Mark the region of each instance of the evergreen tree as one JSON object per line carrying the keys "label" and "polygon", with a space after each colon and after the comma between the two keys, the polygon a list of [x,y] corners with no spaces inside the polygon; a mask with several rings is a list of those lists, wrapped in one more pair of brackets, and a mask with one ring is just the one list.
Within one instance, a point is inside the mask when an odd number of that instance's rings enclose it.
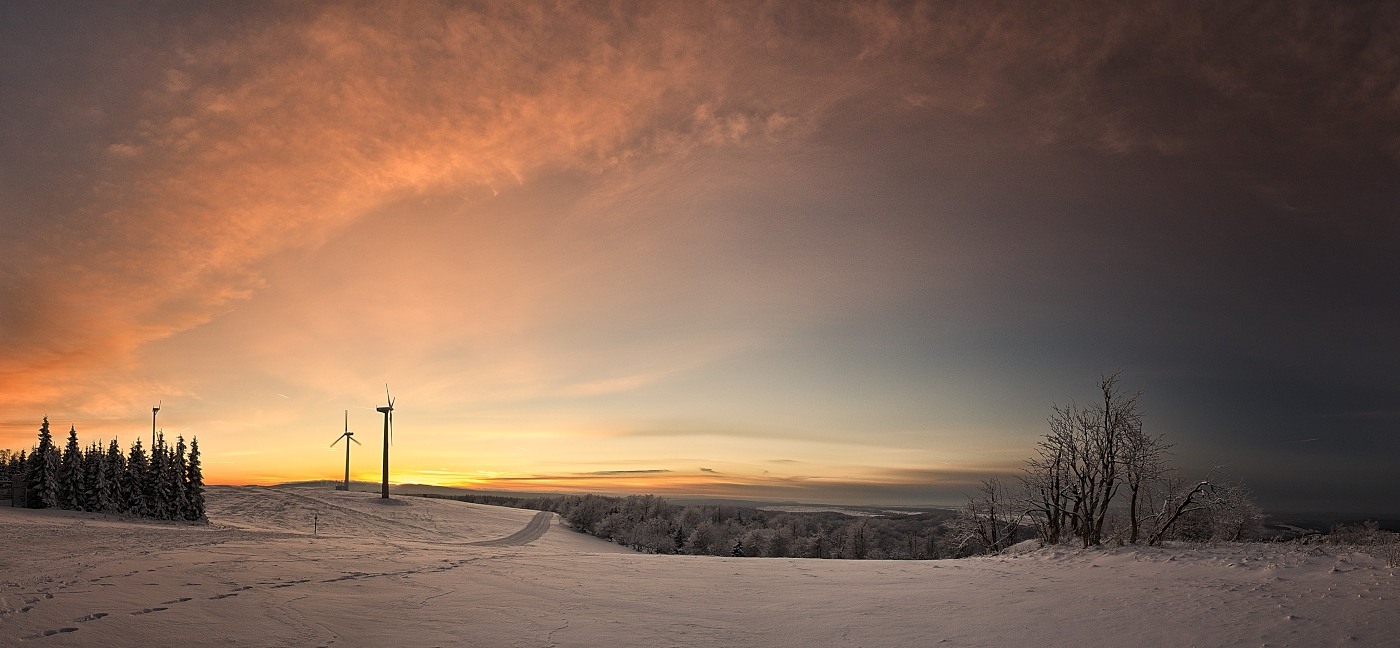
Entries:
{"label": "evergreen tree", "polygon": [[106,458],[99,445],[92,443],[84,453],[84,489],[83,506],[86,511],[101,512],[110,509],[109,489],[106,484],[106,472],[105,468]]}
{"label": "evergreen tree", "polygon": [[23,464],[23,451],[17,454],[6,450],[1,452],[7,456],[3,468],[0,468],[0,472],[16,481],[22,478],[21,471]]}
{"label": "evergreen tree", "polygon": [[143,516],[148,515],[148,506],[146,482],[149,464],[139,436],[131,448],[122,482],[123,491],[124,511],[131,514]]}
{"label": "evergreen tree", "polygon": [[95,494],[93,490],[94,483],[93,462],[97,459],[94,455],[95,447],[91,442],[80,454],[81,458],[79,469],[81,477],[78,490],[80,510],[87,511],[95,510],[94,506]]}
{"label": "evergreen tree", "polygon": [[21,489],[26,488],[26,481],[27,455],[26,451],[22,450],[17,454],[11,454],[6,470],[14,488]]}
{"label": "evergreen tree", "polygon": [[150,453],[150,460],[143,486],[147,502],[147,516],[163,519],[167,519],[167,513],[170,501],[168,485],[165,483],[167,459],[167,447],[162,433],[157,439]]}
{"label": "evergreen tree", "polygon": [[61,462],[61,453],[56,447],[51,445],[45,454],[41,479],[40,493],[42,498],[42,508],[59,508],[59,473]]}
{"label": "evergreen tree", "polygon": [[184,519],[191,520],[205,520],[206,518],[203,482],[198,442],[196,436],[191,442],[184,478],[184,486],[186,495],[187,509]]}
{"label": "evergreen tree", "polygon": [[183,489],[183,470],[175,471],[175,453],[172,445],[165,442],[163,435],[160,440],[161,450],[161,460],[158,467],[154,465],[160,507],[157,515],[159,519],[171,520],[179,518],[179,503]]}
{"label": "evergreen tree", "polygon": [[56,494],[45,490],[54,484],[44,478],[49,471],[47,464],[53,445],[48,419],[44,417],[39,433],[37,444],[33,452],[29,454],[25,473],[26,495],[26,506],[30,508],[45,508],[52,502],[56,501]]}
{"label": "evergreen tree", "polygon": [[75,427],[70,426],[70,431],[58,471],[58,498],[59,508],[70,510],[82,510],[83,466],[82,453],[78,443]]}
{"label": "evergreen tree", "polygon": [[171,513],[171,518],[176,520],[187,519],[189,511],[188,495],[185,483],[187,468],[187,460],[186,455],[187,447],[183,436],[177,436],[177,441],[170,467],[169,479],[175,492],[175,498]]}
{"label": "evergreen tree", "polygon": [[120,449],[117,439],[113,438],[108,446],[105,460],[103,464],[105,493],[103,499],[107,504],[104,512],[121,512],[126,508],[123,499],[124,491],[122,486],[125,469],[125,458]]}

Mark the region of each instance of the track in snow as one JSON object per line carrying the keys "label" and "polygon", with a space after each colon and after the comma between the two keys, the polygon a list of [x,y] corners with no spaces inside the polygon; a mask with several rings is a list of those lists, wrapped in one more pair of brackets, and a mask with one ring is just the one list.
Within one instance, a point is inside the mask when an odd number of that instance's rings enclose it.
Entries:
{"label": "track in snow", "polygon": [[553,513],[547,512],[541,512],[536,514],[524,528],[507,537],[491,540],[468,543],[473,546],[518,546],[527,544],[540,538],[547,532],[550,526]]}

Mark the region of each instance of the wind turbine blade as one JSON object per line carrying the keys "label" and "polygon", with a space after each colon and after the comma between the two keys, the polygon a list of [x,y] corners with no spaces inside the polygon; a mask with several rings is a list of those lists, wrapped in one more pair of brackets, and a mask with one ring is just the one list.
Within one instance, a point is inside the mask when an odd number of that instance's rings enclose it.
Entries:
{"label": "wind turbine blade", "polygon": [[342,436],[337,438],[330,446],[332,447],[338,444],[341,439],[341,438],[345,438],[343,434]]}
{"label": "wind turbine blade", "polygon": [[358,445],[362,445],[360,442],[352,437],[347,437],[348,439]]}

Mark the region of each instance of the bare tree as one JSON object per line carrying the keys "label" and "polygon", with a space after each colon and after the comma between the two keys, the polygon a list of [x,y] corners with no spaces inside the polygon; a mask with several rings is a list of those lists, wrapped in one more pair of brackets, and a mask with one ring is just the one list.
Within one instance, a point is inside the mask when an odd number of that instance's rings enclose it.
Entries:
{"label": "bare tree", "polygon": [[1130,446],[1130,439],[1143,437],[1142,418],[1138,403],[1142,390],[1127,395],[1116,386],[1120,371],[1100,378],[1099,387],[1102,398],[1102,404],[1090,411],[1094,415],[1096,427],[1088,429],[1093,461],[1098,463],[1097,470],[1099,481],[1094,497],[1098,508],[1090,510],[1091,518],[1085,545],[1101,543],[1109,506],[1126,476],[1120,469],[1124,467],[1125,450]]}
{"label": "bare tree", "polygon": [[1157,502],[1147,520],[1151,523],[1152,530],[1148,538],[1148,545],[1158,545],[1167,535],[1183,516],[1202,511],[1208,511],[1214,504],[1209,480],[1201,481],[1188,488],[1184,482],[1178,478],[1162,480],[1155,491],[1157,497],[1152,497],[1154,504]]}
{"label": "bare tree", "polygon": [[1150,485],[1164,478],[1168,472],[1165,461],[1171,446],[1163,442],[1161,435],[1154,436],[1144,433],[1140,424],[1124,436],[1122,459],[1123,475],[1129,497],[1128,508],[1129,532],[1128,543],[1135,544],[1139,541],[1140,531],[1145,514],[1143,509],[1146,505],[1146,491]]}
{"label": "bare tree", "polygon": [[1025,517],[1024,513],[1016,513],[1014,500],[1000,478],[994,477],[982,481],[977,493],[969,498],[969,502],[959,511],[959,515],[952,523],[958,549],[965,550],[977,545],[985,552],[998,553],[1014,543],[1016,531]]}
{"label": "bare tree", "polygon": [[1072,433],[1074,414],[1057,406],[1049,421],[1051,432],[1037,445],[1038,455],[1027,461],[1027,465],[1020,477],[1023,500],[1022,505],[1027,515],[1031,517],[1043,540],[1048,543],[1058,543],[1071,526],[1071,493],[1068,465],[1075,451]]}
{"label": "bare tree", "polygon": [[1252,493],[1241,483],[1230,483],[1215,488],[1210,513],[1211,540],[1237,542],[1257,537],[1261,530],[1265,516],[1253,498]]}
{"label": "bare tree", "polygon": [[1139,399],[1141,391],[1126,395],[1118,386],[1119,373],[1101,376],[1098,386],[1103,401],[1091,407],[1080,407],[1073,403],[1064,407],[1056,406],[1049,420],[1050,430],[1037,445],[1037,457],[1029,461],[1021,482],[1026,486],[1025,510],[1034,516],[1047,541],[1058,541],[1066,530],[1080,540],[1084,547],[1101,544],[1110,505],[1126,480],[1135,496],[1143,481],[1132,482],[1135,475],[1147,478],[1149,459],[1160,460],[1160,453],[1149,452],[1150,443],[1143,436]]}
{"label": "bare tree", "polygon": [[[1020,478],[1021,491],[1017,505],[1030,518],[1045,541],[1053,544],[1071,536],[1079,540],[1085,548],[1103,543],[1110,516],[1118,520],[1123,507],[1112,508],[1115,499],[1126,486],[1127,542],[1136,544],[1145,536],[1151,546],[1172,535],[1231,541],[1248,538],[1259,530],[1264,515],[1241,484],[1217,485],[1208,479],[1192,484],[1173,476],[1166,462],[1171,448],[1160,435],[1146,434],[1139,402],[1142,391],[1127,393],[1118,387],[1119,373],[1102,375],[1097,386],[1102,400],[1087,408],[1074,404],[1054,407],[1048,421],[1049,430],[1036,445],[1036,456],[1028,460]],[[970,503],[969,507],[988,498],[984,495]]]}

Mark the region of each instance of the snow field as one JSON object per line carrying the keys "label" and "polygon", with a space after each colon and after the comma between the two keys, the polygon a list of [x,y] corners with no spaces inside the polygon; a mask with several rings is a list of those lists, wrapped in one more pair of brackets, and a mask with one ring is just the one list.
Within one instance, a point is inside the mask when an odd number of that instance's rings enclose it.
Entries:
{"label": "snow field", "polygon": [[[0,645],[43,646],[646,646],[1400,646],[1396,579],[1384,561],[1363,552],[1267,545],[1145,548],[1082,551],[1055,547],[1009,556],[950,561],[841,561],[641,555],[566,529],[550,514],[440,500],[397,498],[385,504],[375,494],[296,488],[210,488],[208,527],[138,521],[65,511],[0,510],[0,533],[7,551],[0,559]],[[313,510],[320,526],[313,536]]]}

